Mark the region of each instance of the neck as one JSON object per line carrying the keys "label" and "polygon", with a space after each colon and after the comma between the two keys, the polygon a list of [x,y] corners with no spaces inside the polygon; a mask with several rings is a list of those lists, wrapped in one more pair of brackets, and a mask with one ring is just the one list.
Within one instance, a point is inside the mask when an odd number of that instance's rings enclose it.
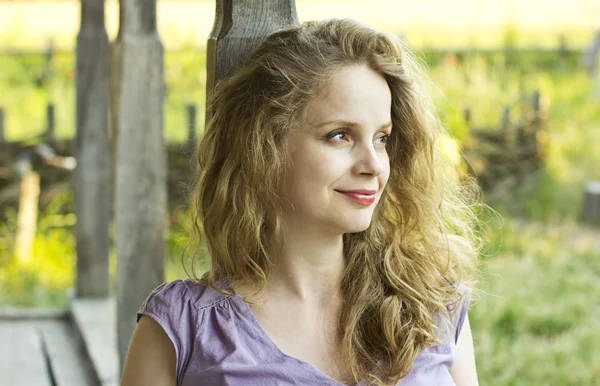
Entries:
{"label": "neck", "polygon": [[339,286],[344,268],[343,243],[342,234],[333,234],[325,232],[316,227],[298,226],[287,222],[284,233],[284,242],[282,252],[271,272],[267,291],[273,294],[284,295],[305,303],[320,304],[326,303],[339,293]]}

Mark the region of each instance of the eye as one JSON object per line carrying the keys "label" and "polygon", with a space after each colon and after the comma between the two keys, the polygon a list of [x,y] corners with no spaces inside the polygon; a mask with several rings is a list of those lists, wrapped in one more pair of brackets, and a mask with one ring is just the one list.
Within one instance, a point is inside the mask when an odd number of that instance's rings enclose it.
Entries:
{"label": "eye", "polygon": [[325,135],[325,138],[329,140],[333,139],[334,138],[339,137],[338,139],[342,141],[345,140],[342,138],[347,138],[348,136],[348,131],[344,129],[337,129],[339,130],[335,130]]}
{"label": "eye", "polygon": [[387,143],[389,138],[391,134],[388,134],[384,135],[378,138],[381,142],[379,143],[384,144],[386,144]]}

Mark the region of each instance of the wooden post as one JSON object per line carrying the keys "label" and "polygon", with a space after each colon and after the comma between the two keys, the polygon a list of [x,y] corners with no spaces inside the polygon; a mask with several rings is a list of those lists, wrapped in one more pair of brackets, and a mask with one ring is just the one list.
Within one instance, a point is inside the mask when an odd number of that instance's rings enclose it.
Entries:
{"label": "wooden post", "polygon": [[186,104],[187,118],[187,122],[188,134],[187,143],[189,148],[193,148],[195,143],[196,135],[196,106],[193,104]]}
{"label": "wooden post", "polygon": [[541,96],[539,90],[534,90],[532,97],[533,118],[532,127],[532,139],[535,140],[535,158],[536,166],[540,166],[546,157],[547,145],[548,137],[547,139],[547,134],[544,129],[543,118],[541,112],[541,101],[540,103]]}
{"label": "wooden post", "polygon": [[503,110],[501,121],[501,128],[505,135],[508,135],[510,127],[510,108],[509,106],[505,106]]}
{"label": "wooden post", "polygon": [[109,52],[108,39],[104,23],[104,0],[81,0],[81,23],[76,45],[76,136],[73,149],[77,164],[74,175],[75,209],[77,217],[76,232],[77,266],[76,297],[103,297],[109,295],[109,219],[111,172],[110,165],[108,131],[108,114]]}
{"label": "wooden post", "polygon": [[19,206],[17,220],[17,226],[15,242],[15,249],[18,260],[22,263],[30,260],[31,256],[31,250],[35,237],[37,226],[38,209],[40,188],[40,176],[35,170],[29,170],[26,174],[21,177],[20,186]]}
{"label": "wooden post", "polygon": [[526,72],[522,69],[521,68],[518,72],[518,78],[519,98],[523,98],[523,97],[525,94],[525,76],[524,72]]}
{"label": "wooden post", "polygon": [[110,49],[110,87],[109,108],[110,112],[109,127],[109,134],[111,150],[111,167],[113,179],[111,186],[111,210],[110,217],[112,222],[114,221],[116,178],[118,139],[118,128],[120,97],[122,55],[122,39],[124,23],[124,10],[120,3],[119,10],[119,29],[116,38],[112,43]]}
{"label": "wooden post", "polygon": [[596,224],[600,224],[600,181],[593,181],[588,183],[585,187],[585,192],[584,203],[582,215],[583,220]]}
{"label": "wooden post", "polygon": [[123,13],[121,44],[121,79],[117,126],[118,134],[115,218],[117,262],[117,327],[118,347],[121,369],[136,322],[135,313],[153,289],[163,281],[166,244],[166,208],[167,200],[166,177],[166,153],[163,131],[163,105],[165,91],[163,63],[163,47],[157,31],[156,14],[156,0],[120,0]]}
{"label": "wooden post", "polygon": [[531,96],[530,103],[530,110],[526,124],[529,124],[530,128],[528,131],[534,138],[541,127],[540,120],[541,122],[540,111],[540,94],[538,90],[535,90]]}
{"label": "wooden post", "polygon": [[55,111],[54,104],[50,103],[47,104],[46,113],[46,131],[45,135],[48,142],[52,142],[54,140],[55,134]]}
{"label": "wooden post", "polygon": [[589,76],[595,78],[597,72],[598,54],[600,50],[600,28],[595,33],[594,39],[590,45],[585,51],[581,60],[583,65],[587,71]]}
{"label": "wooden post", "polygon": [[40,177],[38,173],[32,169],[32,159],[33,153],[29,151],[20,155],[19,167],[22,171],[20,186],[19,203],[17,221],[17,227],[15,241],[15,255],[20,263],[24,263],[30,260],[31,256],[31,250],[35,237],[37,226],[38,211],[40,187]]}
{"label": "wooden post", "polygon": [[207,43],[207,85],[206,89],[208,94],[217,80],[224,76],[231,74],[264,39],[271,33],[285,25],[298,24],[298,19],[294,0],[216,0],[216,8],[215,21]]}
{"label": "wooden post", "polygon": [[471,110],[468,106],[464,111],[464,119],[467,126],[470,130],[471,124]]}
{"label": "wooden post", "polygon": [[532,97],[532,105],[534,110],[536,114],[539,114],[540,108],[540,94],[539,90],[535,90]]}
{"label": "wooden post", "polygon": [[559,70],[564,71],[566,67],[568,50],[565,36],[562,33],[559,37],[559,45],[558,49],[559,61]]}
{"label": "wooden post", "polygon": [[36,85],[41,88],[46,86],[52,75],[53,67],[52,63],[55,49],[54,48],[54,40],[51,38],[47,40],[46,47],[44,51],[44,57],[45,57],[43,70],[39,77],[36,80]]}
{"label": "wooden post", "polygon": [[0,107],[0,143],[5,141],[5,119],[4,108],[2,107]]}

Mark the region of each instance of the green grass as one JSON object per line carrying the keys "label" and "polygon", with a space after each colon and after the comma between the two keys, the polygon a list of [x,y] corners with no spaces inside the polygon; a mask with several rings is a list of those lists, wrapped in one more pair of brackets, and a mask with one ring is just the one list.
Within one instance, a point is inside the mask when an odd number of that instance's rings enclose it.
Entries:
{"label": "green grass", "polygon": [[470,313],[481,385],[594,385],[600,375],[600,365],[597,360],[600,355],[600,346],[594,343],[600,341],[600,313],[597,308],[600,297],[600,229],[582,234],[576,225],[563,225],[558,229],[545,226],[519,225],[509,218],[502,229],[492,232],[489,236],[491,248],[496,254],[484,263],[481,272],[481,294]]}

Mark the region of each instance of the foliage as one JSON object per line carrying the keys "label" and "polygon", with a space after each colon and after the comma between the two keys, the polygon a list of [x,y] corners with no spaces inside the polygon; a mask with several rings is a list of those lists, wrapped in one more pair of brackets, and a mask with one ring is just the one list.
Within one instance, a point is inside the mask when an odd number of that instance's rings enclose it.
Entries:
{"label": "foliage", "polygon": [[[59,195],[40,215],[37,226],[37,233],[33,243],[31,257],[27,260],[21,261],[6,251],[0,255],[2,259],[0,266],[0,305],[12,305],[22,307],[66,307],[66,301],[65,290],[74,285],[75,255],[75,245],[73,227],[75,220],[72,207],[67,208],[67,214],[57,214],[62,206],[70,206],[72,202],[71,193]],[[7,214],[8,220],[4,226],[0,237],[5,238],[16,233],[16,212],[12,211]]]}

